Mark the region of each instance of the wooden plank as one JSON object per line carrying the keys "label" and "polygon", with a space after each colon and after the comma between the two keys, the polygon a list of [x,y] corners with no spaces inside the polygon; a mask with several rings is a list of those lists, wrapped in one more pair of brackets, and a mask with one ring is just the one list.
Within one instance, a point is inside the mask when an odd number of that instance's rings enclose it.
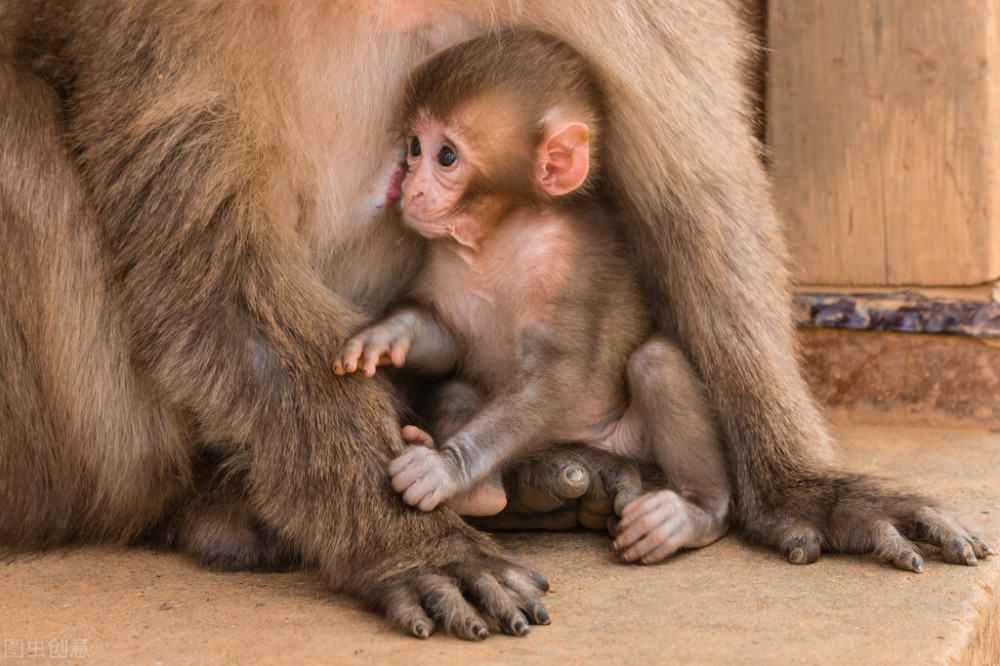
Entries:
{"label": "wooden plank", "polygon": [[883,131],[886,236],[894,241],[888,245],[888,282],[893,283],[973,283],[995,278],[1000,272],[1000,249],[997,244],[996,145],[1000,115],[996,102],[996,23],[998,19],[996,1],[967,0],[943,2],[923,1],[924,11],[912,11],[911,3],[891,2],[885,25],[898,25],[898,30],[885,29],[885,48],[878,54],[883,75],[886,116]]}
{"label": "wooden plank", "polygon": [[1000,132],[998,0],[769,0],[770,73],[767,88],[768,140],[772,150],[777,203],[786,223],[800,281],[823,285],[968,285],[1000,278],[1000,191],[997,180],[998,136]]}
{"label": "wooden plank", "polygon": [[770,0],[768,41],[770,70],[767,88],[767,135],[773,158],[776,200],[787,228],[793,255],[798,263],[797,278],[815,284],[883,284],[886,278],[884,225],[881,212],[884,206],[879,149],[880,106],[869,94],[869,83],[878,77],[874,61],[866,55],[875,52],[875,35],[868,25],[872,19],[866,7],[857,3],[815,0]]}

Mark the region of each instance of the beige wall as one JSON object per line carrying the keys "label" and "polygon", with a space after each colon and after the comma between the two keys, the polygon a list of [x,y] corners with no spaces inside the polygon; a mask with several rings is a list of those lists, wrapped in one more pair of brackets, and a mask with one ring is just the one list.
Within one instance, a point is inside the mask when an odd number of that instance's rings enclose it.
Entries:
{"label": "beige wall", "polygon": [[1000,278],[1000,196],[998,138],[1000,131],[1000,15],[997,0],[766,0],[768,67],[766,89],[767,140],[771,150],[778,208],[785,221],[797,267],[798,282],[816,285],[973,285]]}

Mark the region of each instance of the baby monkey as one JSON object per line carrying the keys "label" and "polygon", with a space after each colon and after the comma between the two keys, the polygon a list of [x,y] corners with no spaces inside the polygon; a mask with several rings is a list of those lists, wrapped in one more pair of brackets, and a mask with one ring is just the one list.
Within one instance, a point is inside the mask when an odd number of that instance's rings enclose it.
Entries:
{"label": "baby monkey", "polygon": [[730,485],[722,447],[700,380],[676,343],[655,332],[610,197],[598,181],[598,140],[605,125],[605,101],[597,76],[583,56],[562,41],[538,32],[500,32],[458,45],[429,58],[411,76],[403,106],[408,167],[400,203],[404,222],[429,241],[427,258],[406,302],[349,340],[336,357],[335,372],[374,374],[378,365],[408,366],[436,376],[456,372],[459,382],[447,385],[444,423],[431,426],[436,440],[410,425],[402,436],[412,444],[389,467],[393,486],[406,502],[428,512],[445,501],[465,515],[492,514],[504,506],[502,491],[483,484],[505,464],[548,442],[576,443],[658,465],[668,488],[640,495],[623,508],[614,545],[626,561],[655,562],[681,549],[707,546],[726,532]]}

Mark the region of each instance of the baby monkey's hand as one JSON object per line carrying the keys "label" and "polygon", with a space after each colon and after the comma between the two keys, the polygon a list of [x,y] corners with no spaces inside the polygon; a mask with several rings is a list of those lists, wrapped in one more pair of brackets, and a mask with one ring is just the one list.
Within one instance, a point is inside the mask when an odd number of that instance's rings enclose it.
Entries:
{"label": "baby monkey's hand", "polygon": [[391,364],[398,368],[403,366],[413,340],[409,332],[391,324],[390,319],[363,330],[348,340],[337,354],[333,368],[335,374],[343,375],[359,369],[369,378],[375,374],[377,366]]}
{"label": "baby monkey's hand", "polygon": [[406,503],[423,511],[430,511],[454,496],[460,485],[459,479],[448,463],[437,450],[415,441],[418,445],[409,446],[396,458],[390,464],[388,470],[392,480],[392,487],[401,494]]}

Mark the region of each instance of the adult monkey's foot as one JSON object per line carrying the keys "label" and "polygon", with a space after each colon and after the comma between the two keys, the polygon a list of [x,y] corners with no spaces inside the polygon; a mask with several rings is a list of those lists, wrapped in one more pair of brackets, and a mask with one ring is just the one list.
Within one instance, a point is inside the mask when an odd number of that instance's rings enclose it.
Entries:
{"label": "adult monkey's foot", "polygon": [[896,490],[880,481],[863,475],[834,472],[825,477],[817,476],[765,496],[759,513],[738,515],[737,521],[751,540],[779,549],[794,564],[814,563],[823,551],[875,555],[901,569],[918,573],[924,571],[924,558],[914,541],[922,541],[940,549],[942,559],[947,562],[975,566],[978,560],[996,553],[983,538],[967,527],[937,501],[918,495]]}
{"label": "adult monkey's foot", "polygon": [[359,594],[401,627],[406,634],[425,639],[438,629],[467,640],[483,640],[489,636],[491,624],[511,636],[526,636],[530,631],[530,625],[549,624],[550,618],[540,599],[550,586],[544,578],[522,563],[506,555],[487,537],[465,526],[439,539],[428,558],[414,562],[411,553],[399,553],[374,564],[373,569],[393,572],[370,588],[357,590]]}

